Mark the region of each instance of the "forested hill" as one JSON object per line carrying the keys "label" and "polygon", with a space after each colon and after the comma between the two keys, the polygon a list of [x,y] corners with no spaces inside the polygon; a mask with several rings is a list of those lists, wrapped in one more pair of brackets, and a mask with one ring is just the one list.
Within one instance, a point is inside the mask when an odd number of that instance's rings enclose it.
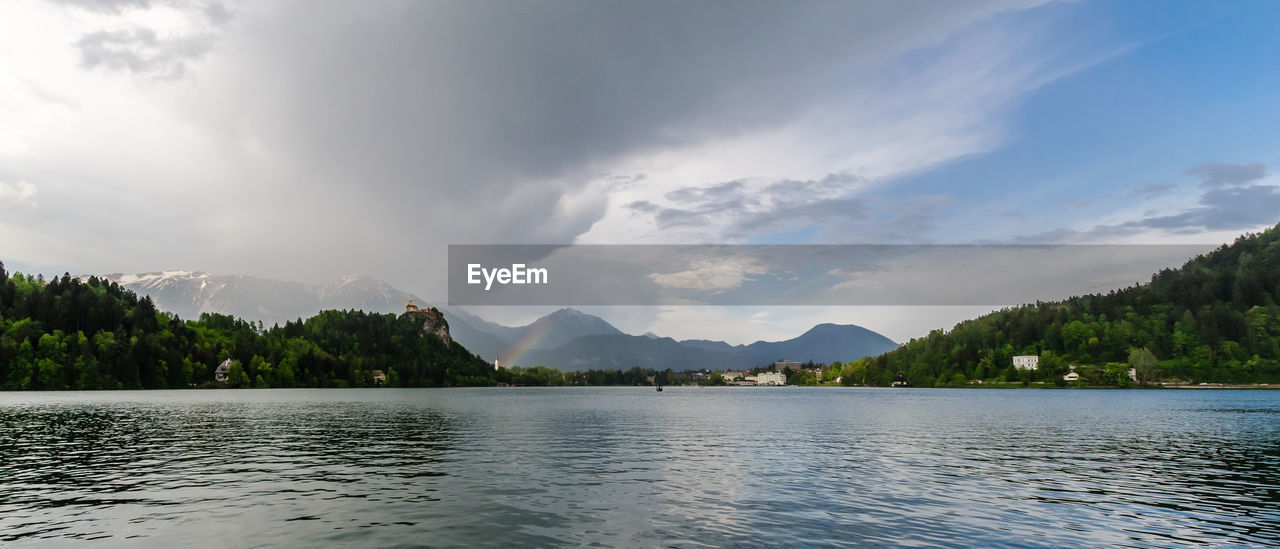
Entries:
{"label": "forested hill", "polygon": [[[1001,310],[955,326],[950,332],[935,331],[887,354],[859,361],[846,370],[845,382],[889,385],[896,373],[904,373],[912,386],[959,385],[975,379],[1016,381],[1036,379],[1059,382],[1073,363],[1088,383],[1128,383],[1127,364],[1131,351],[1145,348],[1155,355],[1158,367],[1145,373],[1153,381],[1161,380],[1193,382],[1268,383],[1280,382],[1280,226],[1245,236],[1204,256],[1197,256],[1178,269],[1166,269],[1154,275],[1150,282],[1102,295],[1092,295]],[[1010,358],[1017,355],[1039,355],[1041,368],[1035,372],[1020,372],[1013,369]]]}
{"label": "forested hill", "polygon": [[0,389],[136,389],[181,388],[211,383],[216,365],[226,359],[233,359],[229,386],[296,387],[359,387],[374,384],[373,370],[384,371],[389,385],[408,386],[492,385],[492,368],[457,343],[445,344],[438,336],[422,332],[421,324],[386,314],[329,310],[308,319],[270,328],[226,315],[204,314],[197,320],[182,320],[167,312],[158,311],[149,297],[141,298],[117,284],[91,277],[85,283],[68,275],[46,281],[19,273],[10,277],[0,262]]}

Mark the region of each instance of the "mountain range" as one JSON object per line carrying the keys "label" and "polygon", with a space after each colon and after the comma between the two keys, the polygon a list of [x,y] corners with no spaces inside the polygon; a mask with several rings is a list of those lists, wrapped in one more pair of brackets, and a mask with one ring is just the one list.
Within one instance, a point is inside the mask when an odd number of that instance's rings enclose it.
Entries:
{"label": "mountain range", "polygon": [[[484,359],[525,366],[544,365],[568,371],[596,368],[624,369],[635,367],[658,369],[743,369],[783,360],[822,362],[847,361],[895,350],[899,345],[876,332],[854,325],[819,324],[796,338],[777,342],[758,341],[748,345],[731,345],[722,341],[678,340],[649,333],[640,336],[626,334],[601,318],[572,309],[561,309],[523,326],[507,326],[489,321],[456,307],[441,307],[453,338]],[[422,306],[425,301],[368,276],[349,276],[324,284],[309,284],[239,275],[215,275],[203,272],[173,270],[138,274],[117,273],[101,276],[141,295],[150,295],[158,307],[192,320],[205,312],[227,314],[269,325],[307,318],[325,309],[355,309],[384,313],[401,313],[409,299]]]}

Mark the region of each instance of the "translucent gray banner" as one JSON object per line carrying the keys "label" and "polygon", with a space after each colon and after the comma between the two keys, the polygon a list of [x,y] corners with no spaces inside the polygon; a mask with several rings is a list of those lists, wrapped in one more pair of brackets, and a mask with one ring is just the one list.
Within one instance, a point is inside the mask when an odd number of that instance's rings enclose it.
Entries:
{"label": "translucent gray banner", "polygon": [[449,245],[449,304],[466,306],[495,305],[585,306],[592,305],[981,305],[1019,304],[1114,290],[1147,281],[1160,269],[1179,266],[1195,256],[1213,250],[1213,245]]}

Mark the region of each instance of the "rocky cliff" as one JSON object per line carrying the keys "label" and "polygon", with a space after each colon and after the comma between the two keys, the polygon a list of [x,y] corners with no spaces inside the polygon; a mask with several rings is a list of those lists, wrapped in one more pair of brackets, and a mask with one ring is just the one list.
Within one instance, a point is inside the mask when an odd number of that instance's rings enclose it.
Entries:
{"label": "rocky cliff", "polygon": [[452,341],[449,330],[448,324],[444,317],[443,313],[434,307],[406,311],[399,317],[403,320],[407,320],[420,323],[424,332],[436,335],[447,345]]}

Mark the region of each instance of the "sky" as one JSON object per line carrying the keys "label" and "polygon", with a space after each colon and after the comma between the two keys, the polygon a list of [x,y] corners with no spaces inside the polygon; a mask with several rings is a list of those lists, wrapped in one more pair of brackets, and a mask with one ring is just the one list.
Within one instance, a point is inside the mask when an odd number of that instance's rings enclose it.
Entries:
{"label": "sky", "polygon": [[[364,273],[433,301],[447,300],[445,261],[448,244],[715,244],[1222,243],[1280,222],[1280,101],[1280,5],[1274,2],[810,1],[793,2],[431,1],[308,2],[16,1],[0,4],[0,257],[12,270],[101,273],[182,269],[316,282]],[[794,336],[816,322],[857,323],[903,341],[1001,305],[957,307],[621,307],[590,309],[626,330],[743,342]],[[528,321],[546,309],[478,308],[480,316],[510,323]]]}

